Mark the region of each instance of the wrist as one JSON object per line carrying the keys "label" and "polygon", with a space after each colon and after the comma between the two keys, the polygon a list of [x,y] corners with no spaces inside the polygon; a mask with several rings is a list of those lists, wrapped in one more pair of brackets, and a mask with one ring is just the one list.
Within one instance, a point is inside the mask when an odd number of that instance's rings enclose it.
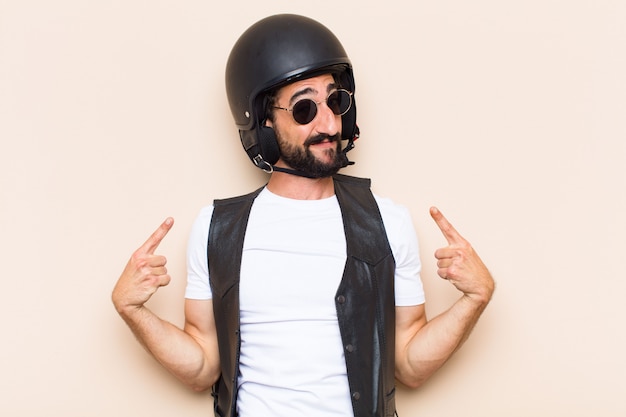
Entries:
{"label": "wrist", "polygon": [[493,289],[478,293],[464,293],[462,299],[464,299],[471,304],[478,308],[483,308],[490,302],[493,293]]}
{"label": "wrist", "polygon": [[130,319],[142,313],[145,308],[143,304],[139,305],[127,303],[123,302],[119,300],[113,299],[113,303],[116,310],[121,317],[125,319]]}

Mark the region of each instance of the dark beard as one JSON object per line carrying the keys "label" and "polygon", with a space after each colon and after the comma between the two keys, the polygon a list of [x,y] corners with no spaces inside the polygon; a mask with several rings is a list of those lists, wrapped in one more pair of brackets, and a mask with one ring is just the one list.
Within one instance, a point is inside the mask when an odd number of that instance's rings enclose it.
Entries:
{"label": "dark beard", "polygon": [[[331,137],[319,135],[306,140],[302,148],[288,143],[277,137],[281,153],[281,158],[287,165],[293,169],[304,173],[313,178],[322,178],[331,176],[337,173],[338,170],[346,166],[348,161],[346,155],[341,150],[341,142],[338,135]],[[327,155],[331,158],[330,162],[323,162],[317,159],[311,152],[309,146],[323,141],[328,138],[331,142],[336,143],[336,147],[325,151]]]}

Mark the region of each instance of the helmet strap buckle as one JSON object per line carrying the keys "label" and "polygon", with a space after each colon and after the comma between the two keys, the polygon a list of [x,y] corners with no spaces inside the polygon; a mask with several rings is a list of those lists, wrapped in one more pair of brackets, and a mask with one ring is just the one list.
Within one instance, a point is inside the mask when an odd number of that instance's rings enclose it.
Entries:
{"label": "helmet strap buckle", "polygon": [[263,159],[263,157],[259,154],[257,154],[252,160],[257,167],[258,167],[265,172],[269,174],[270,174],[274,171],[273,166]]}

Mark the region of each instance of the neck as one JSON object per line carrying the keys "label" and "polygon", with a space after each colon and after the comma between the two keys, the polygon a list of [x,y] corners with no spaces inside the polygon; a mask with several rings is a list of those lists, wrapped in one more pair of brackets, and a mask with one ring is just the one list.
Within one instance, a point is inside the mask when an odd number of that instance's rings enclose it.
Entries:
{"label": "neck", "polygon": [[268,190],[275,194],[283,197],[301,200],[312,200],[328,198],[334,195],[334,186],[332,177],[318,178],[313,179],[275,171],[271,175],[270,179],[267,185]]}

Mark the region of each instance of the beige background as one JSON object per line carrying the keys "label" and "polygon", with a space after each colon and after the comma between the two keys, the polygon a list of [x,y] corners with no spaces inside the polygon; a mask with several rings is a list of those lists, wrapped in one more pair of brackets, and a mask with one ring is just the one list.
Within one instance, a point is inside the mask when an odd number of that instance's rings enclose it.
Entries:
{"label": "beige background", "polygon": [[159,1],[0,0],[0,248],[2,279],[0,290],[0,414],[8,416],[206,416],[211,414],[211,395],[190,393],[146,355],[114,311],[109,293],[129,256],[167,215],[175,217],[176,225],[161,247],[175,280],[149,302],[152,309],[177,324],[182,323],[186,238],[198,210],[213,199],[247,192],[265,181],[242,151],[225,99],[223,71],[228,51],[241,32],[258,19],[277,12],[294,12],[320,19],[341,38],[355,65],[361,138],[351,156],[358,163],[344,172],[372,178],[375,191],[410,207],[420,240],[430,316],[443,310],[459,295],[436,276],[432,253],[445,242],[428,215],[428,207],[436,204],[476,247],[498,280],[496,296],[467,344],[439,374],[417,391],[400,390],[398,404],[400,416],[626,416],[624,272],[626,193],[626,2],[615,0],[440,1],[436,2],[288,1],[257,2]]}

